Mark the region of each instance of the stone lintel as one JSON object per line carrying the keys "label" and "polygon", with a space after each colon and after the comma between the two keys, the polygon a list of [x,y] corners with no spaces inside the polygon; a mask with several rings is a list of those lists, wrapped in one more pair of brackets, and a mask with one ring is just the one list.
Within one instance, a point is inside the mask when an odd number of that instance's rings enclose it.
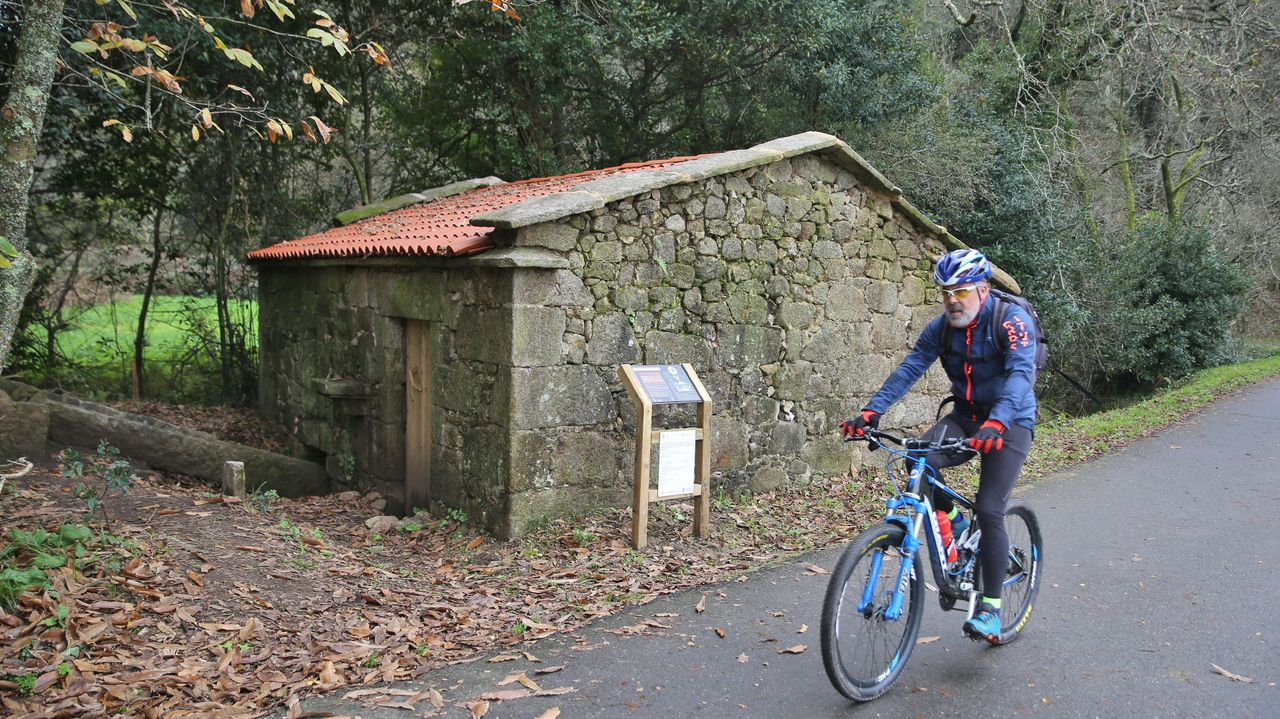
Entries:
{"label": "stone lintel", "polygon": [[478,267],[551,269],[569,269],[570,265],[568,259],[559,253],[546,249],[522,247],[502,248],[453,259],[453,267],[458,265]]}

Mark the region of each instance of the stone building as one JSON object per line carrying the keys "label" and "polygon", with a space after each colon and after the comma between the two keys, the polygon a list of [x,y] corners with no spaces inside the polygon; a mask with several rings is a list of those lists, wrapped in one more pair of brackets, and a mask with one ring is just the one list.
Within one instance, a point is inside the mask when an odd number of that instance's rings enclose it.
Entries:
{"label": "stone building", "polygon": [[[503,183],[493,177],[465,182],[341,214],[334,229],[250,253],[260,275],[261,414],[291,430],[295,453],[324,462],[336,487],[375,488],[389,498],[392,510],[459,508],[498,536],[511,536],[549,516],[629,503],[634,444],[634,409],[618,378],[619,364],[692,363],[715,401],[712,469],[719,484],[758,490],[849,470],[854,453],[836,437],[835,425],[871,394],[939,309],[930,278],[933,258],[961,244],[904,199],[900,190],[836,137],[811,131],[738,151],[633,164],[558,177]],[[937,367],[884,420],[888,427],[914,427],[930,421],[947,382]],[[1012,279],[998,271],[997,282],[1016,292]]]}

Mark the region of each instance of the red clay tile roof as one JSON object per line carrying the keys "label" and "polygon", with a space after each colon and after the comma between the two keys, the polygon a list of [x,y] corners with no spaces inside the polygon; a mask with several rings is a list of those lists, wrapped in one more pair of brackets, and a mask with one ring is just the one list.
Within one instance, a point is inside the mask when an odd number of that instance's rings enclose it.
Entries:
{"label": "red clay tile roof", "polygon": [[484,251],[493,247],[490,235],[495,228],[470,225],[471,217],[535,197],[560,192],[615,174],[664,168],[703,156],[685,156],[653,161],[630,163],[615,167],[553,177],[531,179],[478,188],[456,195],[413,205],[294,240],[283,242],[248,253],[247,257],[252,260],[341,257],[465,255]]}

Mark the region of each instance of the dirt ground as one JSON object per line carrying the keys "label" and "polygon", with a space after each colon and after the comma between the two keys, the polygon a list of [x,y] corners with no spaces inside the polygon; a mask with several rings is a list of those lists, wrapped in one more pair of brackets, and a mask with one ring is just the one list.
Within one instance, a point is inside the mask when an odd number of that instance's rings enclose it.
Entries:
{"label": "dirt ground", "polygon": [[[59,527],[84,523],[86,503],[75,491],[82,479],[61,477],[61,466],[47,466],[7,483],[0,501],[5,536],[0,541],[0,705],[13,717],[252,717],[303,695],[366,687],[417,676],[447,663],[473,660],[503,645],[518,653],[532,640],[565,631],[665,593],[734,578],[786,555],[851,537],[883,509],[884,483],[869,476],[839,479],[740,500],[719,499],[713,503],[710,538],[691,537],[692,506],[667,503],[652,507],[647,550],[631,551],[629,509],[552,522],[533,535],[511,543],[495,540],[451,519],[419,517],[373,532],[365,521],[380,514],[377,497],[348,494],[293,500],[256,496],[232,502],[186,480],[143,471],[125,494],[106,498],[90,537],[57,545]],[[64,565],[46,570],[52,584],[29,589],[5,603],[5,572],[28,568],[38,555],[61,557]],[[466,697],[409,697],[419,717]],[[210,424],[238,425],[223,416]],[[37,529],[50,533],[40,544]]]}

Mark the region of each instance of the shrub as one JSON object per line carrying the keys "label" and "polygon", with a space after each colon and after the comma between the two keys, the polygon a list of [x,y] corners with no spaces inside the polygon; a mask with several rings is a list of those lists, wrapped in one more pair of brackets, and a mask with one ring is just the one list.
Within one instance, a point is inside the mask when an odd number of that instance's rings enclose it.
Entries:
{"label": "shrub", "polygon": [[1070,356],[1059,358],[1104,389],[1133,388],[1181,378],[1192,372],[1230,360],[1232,352],[1231,324],[1244,309],[1244,294],[1251,285],[1245,272],[1216,254],[1207,228],[1193,226],[1170,226],[1162,215],[1150,214],[1141,219],[1132,233],[1075,254],[1074,280],[1076,296],[1085,313],[1068,341],[1059,343],[1058,355],[1071,348]]}

